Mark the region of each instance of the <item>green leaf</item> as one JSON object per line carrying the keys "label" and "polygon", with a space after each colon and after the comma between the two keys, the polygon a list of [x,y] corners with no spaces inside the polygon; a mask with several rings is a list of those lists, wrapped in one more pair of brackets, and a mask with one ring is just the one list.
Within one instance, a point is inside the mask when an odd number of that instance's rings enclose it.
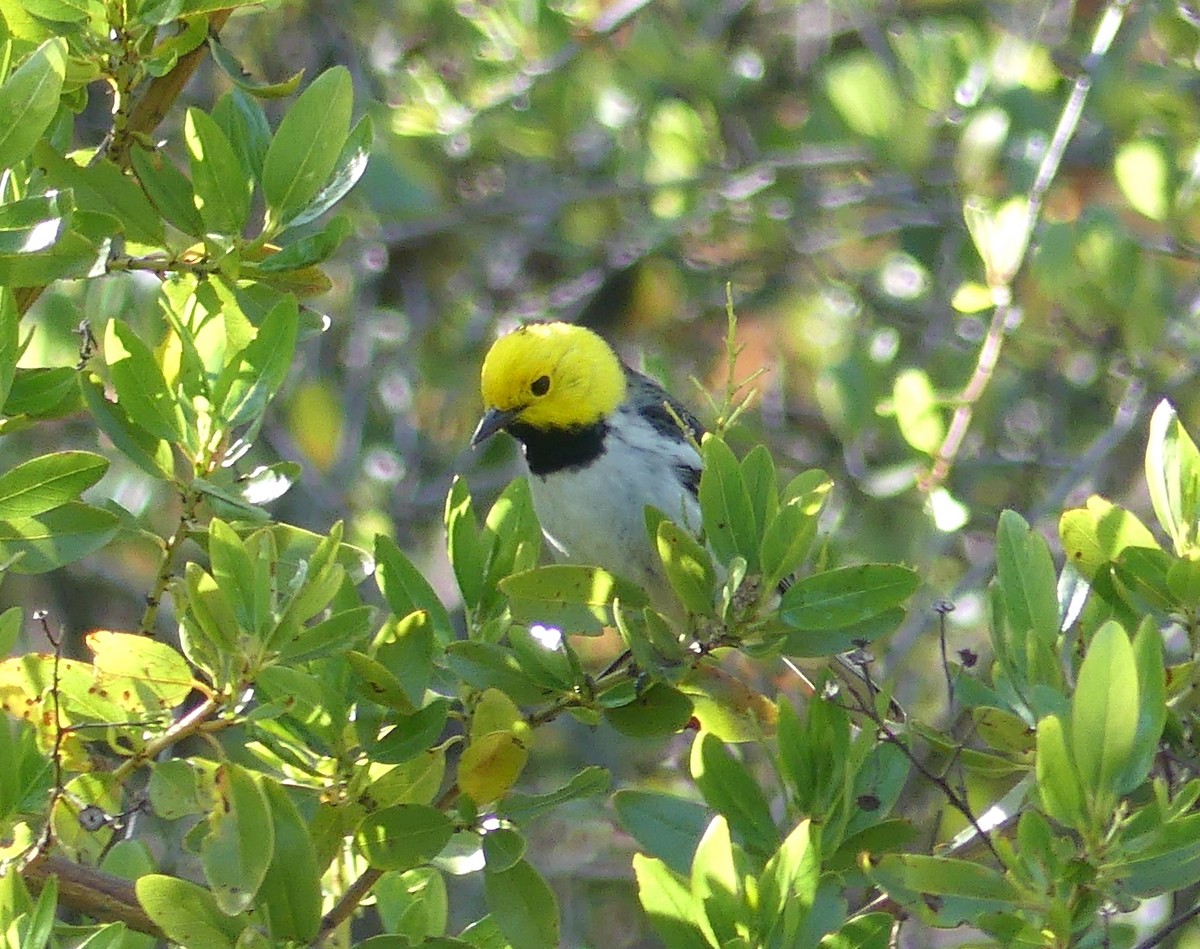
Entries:
{"label": "green leaf", "polygon": [[99,429],[111,440],[115,448],[134,464],[156,479],[174,479],[174,465],[170,447],[167,443],[134,424],[123,405],[109,401],[105,395],[103,385],[94,374],[79,374],[79,384],[83,399]]}
{"label": "green leaf", "polygon": [[298,305],[294,296],[285,296],[269,311],[259,327],[255,337],[241,352],[231,359],[214,386],[213,401],[219,408],[220,415],[231,429],[253,422],[258,422],[267,405],[281,386],[291,365],[297,337]]}
{"label": "green leaf", "polygon": [[196,204],[208,232],[233,237],[240,236],[249,214],[252,183],[243,172],[242,166],[224,133],[210,115],[194,107],[187,110],[184,120],[184,137],[189,157]]}
{"label": "green leaf", "polygon": [[619,821],[645,851],[663,861],[673,870],[679,873],[688,873],[699,840],[711,818],[709,809],[698,803],[682,798],[657,792],[633,789],[621,789],[614,794],[612,801]]}
{"label": "green leaf", "polygon": [[906,601],[917,588],[920,579],[914,570],[896,564],[865,564],[829,570],[798,580],[785,591],[779,606],[784,619],[794,629],[817,631],[838,629],[869,620]]}
{"label": "green leaf", "polygon": [[158,362],[151,350],[134,332],[131,327],[120,319],[113,319],[108,323],[104,344],[105,355],[112,373],[113,384],[120,403],[133,422],[150,434],[169,442],[183,441],[185,424],[180,406],[173,393],[169,390]]}
{"label": "green leaf", "polygon": [[479,607],[483,594],[486,565],[491,545],[487,538],[480,533],[469,489],[461,477],[455,476],[447,496],[444,517],[447,533],[447,548],[452,567],[466,606],[472,611]]}
{"label": "green leaf", "polygon": [[345,656],[354,675],[355,690],[370,701],[396,711],[403,715],[413,715],[416,709],[399,681],[385,666],[366,655],[355,651],[349,651]]}
{"label": "green leaf", "polygon": [[258,894],[258,904],[264,909],[273,938],[304,943],[311,941],[318,931],[321,917],[321,871],[317,864],[316,852],[309,829],[285,788],[274,780],[264,779],[261,786],[269,803],[273,828],[274,847],[269,865]]}
{"label": "green leaf", "polygon": [[711,734],[700,733],[692,745],[690,768],[694,781],[708,804],[728,819],[732,829],[739,834],[748,849],[760,853],[772,853],[778,846],[779,836],[762,790],[746,768],[732,756],[724,744]]}
{"label": "green leaf", "polygon": [[619,732],[638,738],[660,737],[676,733],[692,719],[693,703],[684,693],[662,682],[658,682],[639,692],[631,702],[617,707],[603,709],[605,718]]}
{"label": "green leaf", "polygon": [[131,163],[143,190],[165,220],[183,233],[195,237],[205,234],[205,223],[196,207],[191,181],[179,170],[172,160],[160,151],[149,152],[135,146],[130,153]]}
{"label": "green leaf", "polygon": [[899,373],[893,384],[893,405],[901,436],[915,450],[931,455],[937,451],[945,436],[945,425],[938,398],[926,373],[922,369],[908,368]]}
{"label": "green leaf", "polygon": [[279,229],[290,225],[313,202],[334,171],[347,140],[353,99],[352,83],[348,69],[339,66],[326,71],[316,78],[289,109],[273,136],[264,161],[263,188],[272,228]]}
{"label": "green leaf", "polygon": [[771,939],[779,940],[776,944],[787,945],[792,944],[803,920],[815,902],[821,870],[820,847],[813,842],[810,821],[806,819],[799,822],[768,861],[760,877],[759,888],[759,909],[760,929]]}
{"label": "green leaf", "polygon": [[685,883],[661,861],[636,853],[633,858],[633,866],[638,888],[638,897],[654,928],[666,945],[674,949],[711,949],[711,944],[702,931],[697,921],[702,911]]}
{"label": "green leaf", "polygon": [[149,801],[155,815],[165,820],[175,820],[183,817],[205,813],[208,802],[203,802],[199,799],[200,773],[191,763],[177,757],[151,763],[148,787]]}
{"label": "green leaf", "polygon": [[669,520],[664,519],[659,522],[656,533],[656,547],[668,579],[676,594],[689,612],[700,615],[715,616],[715,572],[708,553],[689,532]]}
{"label": "green leaf", "polygon": [[209,34],[208,45],[214,61],[218,66],[238,87],[260,98],[280,98],[292,95],[306,71],[302,68],[286,79],[276,83],[266,83],[255,80],[242,66],[235,57],[218,39],[215,34]]}
{"label": "green leaf", "polygon": [[221,98],[212,111],[212,117],[223,130],[240,162],[247,180],[261,181],[263,161],[270,141],[271,132],[264,110],[259,102],[238,88]]}
{"label": "green leaf", "polygon": [[560,925],[555,895],[537,871],[526,860],[521,860],[500,873],[485,869],[484,876],[485,896],[489,912],[514,949],[545,949],[559,945]]}
{"label": "green leaf", "polygon": [[77,209],[108,214],[119,222],[122,231],[131,241],[157,246],[164,242],[164,231],[162,219],[136,181],[107,159],[94,160],[83,166],[59,155],[48,144],[44,143],[35,150],[36,160],[47,176],[47,181],[60,189],[71,189]]}
{"label": "green leaf", "polygon": [[12,291],[7,287],[0,287],[0,407],[5,405],[16,374],[16,365],[21,353],[19,333],[20,317]]}
{"label": "green leaf", "polygon": [[391,538],[378,534],[375,539],[375,579],[392,613],[395,617],[403,617],[419,610],[428,615],[438,642],[443,645],[453,640],[455,635],[448,613],[434,590],[422,574],[402,552]]}
{"label": "green leaf", "polygon": [[539,635],[534,634],[529,627],[513,625],[508,629],[507,642],[522,670],[533,680],[545,688],[558,691],[567,691],[575,687],[582,679],[582,672],[578,665],[568,653],[569,646],[559,637],[547,638],[542,627],[533,626]]}
{"label": "green leaf", "polygon": [[110,240],[119,230],[119,222],[110,217],[75,210],[71,192],[60,193],[18,200],[0,206],[0,285],[10,288],[43,285],[57,279],[82,278],[102,274],[109,252]]}
{"label": "green leaf", "polygon": [[728,823],[722,815],[713,818],[698,844],[691,870],[691,887],[693,899],[697,901],[702,911],[698,919],[702,930],[716,946],[749,946],[737,934],[753,931],[753,921],[750,917],[749,901],[743,886],[744,856],[731,840]]}
{"label": "green leaf", "polygon": [[818,519],[816,513],[810,513],[803,504],[794,502],[782,506],[764,531],[760,546],[760,559],[763,575],[763,587],[772,589],[798,569],[807,557],[817,533]]}
{"label": "green leaf", "polygon": [[70,411],[76,400],[71,397],[77,372],[71,367],[29,369],[21,368],[16,369],[10,390],[4,406],[4,413],[7,417],[26,416],[33,418],[57,418]]}
{"label": "green leaf", "polygon": [[1114,159],[1114,176],[1123,194],[1135,210],[1154,221],[1163,222],[1169,215],[1176,184],[1172,166],[1173,161],[1162,141],[1151,138],[1141,138],[1126,142],[1119,147]]}
{"label": "green leaf", "polygon": [[509,695],[512,700],[522,705],[535,704],[548,698],[554,692],[536,685],[520,667],[511,651],[495,644],[475,641],[455,641],[446,647],[447,662],[451,670],[470,686],[481,691],[490,688],[497,688]]}
{"label": "green leaf", "polygon": [[79,494],[99,481],[109,467],[108,460],[91,452],[77,451],[64,451],[41,456],[19,465],[0,476],[0,519],[27,517],[42,513],[77,498]]}
{"label": "green leaf", "polygon": [[872,53],[862,50],[840,56],[834,59],[824,78],[825,91],[836,111],[852,132],[885,144],[897,137],[899,123],[903,121],[905,110],[893,77]]}
{"label": "green leaf", "polygon": [[1166,690],[1162,635],[1152,617],[1146,617],[1140,625],[1132,643],[1137,673],[1138,717],[1133,753],[1126,768],[1117,776],[1116,789],[1122,795],[1132,791],[1146,779],[1159,751],[1159,743],[1167,717]]}
{"label": "green leaf", "polygon": [[[528,479],[521,476],[510,482],[490,508],[485,521],[487,527],[496,537],[496,542],[488,568],[489,582],[495,583],[517,570],[524,570],[534,565],[540,548],[542,535],[533,506]],[[520,562],[525,555],[532,559],[532,563]]]}
{"label": "green leaf", "polygon": [[626,606],[640,607],[646,604],[645,593],[601,568],[559,563],[514,574],[499,583],[499,588],[508,597],[513,620],[520,623],[536,623],[561,629],[565,632],[592,635],[613,624],[611,605],[616,597]]}
{"label": "green leaf", "polygon": [[1135,744],[1139,713],[1139,693],[1134,652],[1128,636],[1118,623],[1109,620],[1096,632],[1089,645],[1080,669],[1071,709],[1071,750],[1086,792],[1092,803],[1092,813],[1098,817],[1111,813],[1124,776],[1136,751]]}
{"label": "green leaf", "polygon": [[964,860],[920,854],[886,854],[873,864],[870,875],[884,890],[896,886],[910,891],[941,896],[962,898],[998,904],[998,908],[1023,904],[1025,896],[1005,875],[989,866]]}
{"label": "green leaf", "polygon": [[526,849],[526,839],[517,831],[507,828],[501,828],[485,833],[481,841],[487,868],[494,872],[502,872],[512,867],[523,857]]}
{"label": "green leaf", "polygon": [[[9,608],[0,614],[0,656],[9,656],[14,650],[20,635],[23,623],[23,612],[20,607],[14,606]],[[3,807],[0,805],[0,813],[4,813]],[[4,737],[0,735],[0,742]]]}
{"label": "green leaf", "polygon": [[231,526],[218,518],[213,518],[209,525],[208,548],[212,576],[233,609],[239,631],[252,634],[257,633],[267,618],[266,613],[269,592],[259,590],[260,581],[248,546]]}
{"label": "green leaf", "polygon": [[393,715],[394,727],[373,745],[371,756],[373,761],[385,764],[398,764],[412,759],[438,742],[444,730],[450,703],[439,697],[410,715]]}
{"label": "green leaf", "polygon": [[758,570],[758,542],[754,509],[737,461],[732,451],[721,439],[710,436],[705,439],[702,449],[704,465],[699,488],[699,496],[705,536],[719,561],[726,564],[735,556],[744,557],[751,572]]}
{"label": "green leaf", "polygon": [[54,37],[43,42],[6,80],[0,88],[0,114],[6,117],[0,129],[0,168],[11,169],[32,152],[34,146],[46,131],[58,111],[66,69],[68,43],[63,37]]}
{"label": "green leaf", "polygon": [[182,704],[196,683],[185,658],[173,647],[141,635],[103,630],[97,630],[87,634],[86,643],[93,656],[93,664],[97,674],[97,685],[102,687],[109,676],[130,679],[159,700],[168,709]]}
{"label": "green leaf", "polygon": [[1080,829],[1088,826],[1085,814],[1083,790],[1078,772],[1070,756],[1061,719],[1055,715],[1049,715],[1038,722],[1035,768],[1038,792],[1042,807],[1047,815],[1065,826]]}
{"label": "green leaf", "polygon": [[253,268],[260,273],[276,273],[302,269],[324,261],[331,257],[353,230],[349,218],[340,214],[327,223],[323,229],[288,242],[282,249],[269,255]]}
{"label": "green leaf", "polygon": [[1147,833],[1114,849],[1114,860],[1103,868],[1106,877],[1118,880],[1122,891],[1140,898],[1147,898],[1190,886],[1200,879],[1200,815],[1192,814],[1165,822]]}
{"label": "green leaf", "polygon": [[207,949],[233,949],[234,942],[245,925],[245,920],[229,918],[219,907],[212,893],[199,885],[170,876],[150,874],[137,879],[135,886],[138,901],[147,914],[171,940],[183,946],[203,946]]}
{"label": "green leaf", "polygon": [[1132,514],[1097,496],[1091,496],[1084,507],[1065,511],[1060,520],[1059,528],[1065,554],[1085,578],[1093,579],[1100,569],[1117,560],[1124,551],[1130,548],[1160,549],[1151,532]]}
{"label": "green leaf", "polygon": [[339,155],[331,176],[305,209],[288,222],[288,227],[298,227],[314,220],[339,201],[351,190],[365,172],[373,139],[373,126],[370,116],[363,116],[351,130]]}
{"label": "green leaf", "polygon": [[388,806],[401,803],[430,804],[437,798],[446,770],[446,755],[444,747],[428,749],[405,762],[400,763],[388,769],[370,784],[362,801],[370,806]]}
{"label": "green leaf", "polygon": [[1200,452],[1177,418],[1174,408],[1164,399],[1156,408],[1151,420],[1145,459],[1145,474],[1153,508],[1160,525],[1172,539],[1176,555],[1185,556],[1195,548],[1200,510]]}
{"label": "green leaf", "polygon": [[201,865],[217,906],[229,916],[241,913],[256,905],[258,891],[265,877],[274,849],[274,829],[266,796],[250,772],[238,764],[227,762],[218,767],[214,776],[213,801],[206,834],[200,846]]}
{"label": "green leaf", "polygon": [[756,535],[761,536],[766,527],[775,516],[779,506],[779,488],[776,470],[770,452],[765,445],[760,444],[753,447],[742,460],[740,465],[742,477],[754,512]]}
{"label": "green leaf", "polygon": [[439,810],[430,806],[414,804],[399,804],[370,813],[359,826],[354,835],[355,844],[371,866],[386,870],[405,870],[428,862],[438,855],[449,841],[454,832],[454,824]]}
{"label": "green leaf", "polygon": [[184,568],[184,584],[186,591],[186,611],[184,619],[194,621],[197,628],[188,635],[193,640],[198,633],[213,647],[206,650],[206,659],[214,662],[218,654],[232,653],[238,634],[238,623],[229,600],[214,578],[195,562],[188,562]]}
{"label": "green leaf", "polygon": [[54,509],[35,516],[0,521],[0,563],[21,556],[9,569],[18,574],[44,573],[75,561],[103,547],[118,530],[117,516],[107,511],[78,502],[69,502]]}
{"label": "green leaf", "polygon": [[820,949],[889,949],[895,924],[895,920],[891,913],[877,912],[863,914],[849,920],[835,932],[823,937],[819,945]]}
{"label": "green leaf", "polygon": [[419,609],[400,619],[389,619],[380,630],[374,642],[374,658],[391,673],[413,705],[420,705],[433,672],[433,657],[436,643],[434,630],[428,613]]}
{"label": "green leaf", "polygon": [[511,791],[499,807],[499,812],[515,823],[523,823],[548,810],[577,799],[596,796],[606,793],[611,783],[611,775],[608,770],[595,766],[587,766],[577,773],[563,786],[546,793],[531,795]]}
{"label": "green leaf", "polygon": [[996,545],[997,573],[1009,634],[1003,641],[1004,649],[1000,658],[1023,678],[1031,682],[1057,683],[1061,677],[1051,651],[1059,631],[1059,618],[1056,574],[1048,546],[1043,538],[1031,529],[1021,516],[1007,509],[1001,514]]}
{"label": "green leaf", "polygon": [[36,903],[25,920],[27,925],[23,936],[20,940],[21,949],[46,949],[53,932],[58,895],[58,877],[51,877],[39,895]]}

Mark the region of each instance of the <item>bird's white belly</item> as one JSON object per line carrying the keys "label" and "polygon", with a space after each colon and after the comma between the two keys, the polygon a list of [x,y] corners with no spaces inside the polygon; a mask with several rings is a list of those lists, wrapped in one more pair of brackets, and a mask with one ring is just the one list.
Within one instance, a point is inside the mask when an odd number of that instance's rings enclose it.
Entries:
{"label": "bird's white belly", "polygon": [[665,586],[660,561],[646,533],[644,511],[648,504],[659,509],[675,521],[697,532],[700,525],[699,507],[692,495],[685,489],[672,465],[678,459],[645,450],[610,434],[607,450],[586,467],[530,477],[532,500],[545,536],[560,559],[601,567],[646,589],[655,603],[670,595]]}

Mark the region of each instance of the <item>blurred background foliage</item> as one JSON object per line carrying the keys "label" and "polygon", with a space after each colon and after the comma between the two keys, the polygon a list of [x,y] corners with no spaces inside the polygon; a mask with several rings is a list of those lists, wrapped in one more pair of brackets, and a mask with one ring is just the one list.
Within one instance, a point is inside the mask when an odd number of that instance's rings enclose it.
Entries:
{"label": "blurred background foliage", "polygon": [[[345,204],[355,231],[328,267],[334,288],[308,304],[330,319],[330,330],[306,343],[245,470],[280,457],[304,463],[304,478],[273,510],[274,517],[320,531],[345,517],[348,540],[370,547],[375,532],[391,533],[452,600],[439,517],[451,476],[463,473],[485,505],[518,470],[513,446],[500,439],[478,454],[465,448],[479,411],[478,364],[495,333],[527,318],[560,318],[590,324],[694,406],[723,385],[726,285],[732,289],[745,375],[761,367],[759,405],[729,437],[740,452],[763,441],[789,469],[824,467],[837,483],[826,540],[830,562],[906,561],[927,581],[907,623],[875,648],[901,699],[936,717],[945,686],[936,675],[936,600],[950,599],[950,647],[981,650],[986,634],[982,595],[999,511],[1011,507],[1048,529],[1062,509],[1096,491],[1143,514],[1147,509],[1140,461],[1149,409],[1169,395],[1189,430],[1200,428],[1196,374],[1200,349],[1200,11],[1187,0],[1097,3],[1092,0],[719,0],[415,0],[343,4],[284,1],[265,14],[236,12],[221,41],[261,81],[347,64],[376,127],[374,152],[366,176]],[[629,850],[604,816],[584,809],[543,828],[570,944],[637,945],[644,936],[629,881]],[[9,577],[3,599],[48,608],[74,626],[134,627],[156,562],[154,548],[136,541],[48,577]],[[48,291],[30,316],[38,330],[22,365],[67,365],[76,357],[79,316],[119,311],[150,324],[158,281],[144,274]],[[683,778],[662,750],[565,722],[547,737],[540,766],[572,773],[585,761],[667,788]],[[1000,349],[943,483],[927,479],[961,393],[987,345]],[[174,515],[158,487],[132,468],[119,474],[118,501],[168,534]],[[1001,209],[990,225],[1017,268],[1012,280],[990,280],[963,207]],[[1032,194],[1037,216],[1028,255],[1002,208]],[[185,97],[208,108],[231,82],[212,68],[198,74]],[[1064,117],[1075,120],[1052,181],[1036,180]],[[94,447],[96,434],[82,417],[58,422],[61,444]],[[7,464],[32,450],[16,432],[4,441]],[[103,128],[108,103],[95,95],[87,106]],[[159,135],[176,148],[181,130],[165,125]]]}

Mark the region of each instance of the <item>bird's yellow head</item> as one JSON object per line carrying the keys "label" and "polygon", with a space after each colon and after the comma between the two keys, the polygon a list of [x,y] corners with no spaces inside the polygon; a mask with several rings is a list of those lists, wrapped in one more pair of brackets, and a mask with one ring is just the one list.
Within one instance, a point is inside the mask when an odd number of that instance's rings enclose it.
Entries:
{"label": "bird's yellow head", "polygon": [[596,423],[616,409],[626,396],[625,370],[611,347],[599,336],[586,328],[560,322],[527,324],[496,340],[482,365],[481,389],[486,411],[471,441],[474,446],[510,424],[519,423],[537,429],[579,429]]}

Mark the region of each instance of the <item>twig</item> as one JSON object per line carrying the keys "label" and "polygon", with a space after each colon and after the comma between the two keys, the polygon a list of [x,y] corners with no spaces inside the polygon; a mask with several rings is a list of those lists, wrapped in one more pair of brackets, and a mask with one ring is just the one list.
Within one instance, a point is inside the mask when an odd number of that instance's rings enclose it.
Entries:
{"label": "twig", "polygon": [[957,399],[957,406],[943,442],[935,454],[932,468],[920,482],[921,491],[928,492],[942,485],[949,474],[970,424],[974,408],[992,378],[1002,346],[1005,327],[1015,310],[1008,290],[1027,261],[1032,237],[1038,223],[1046,195],[1059,169],[1067,146],[1077,130],[1092,83],[1091,73],[1108,52],[1132,0],[1111,0],[1098,20],[1090,49],[1075,78],[1053,134],[1028,193],[1023,235],[1019,242],[1020,254],[1008,273],[1002,275],[1002,285],[992,289],[1004,293],[995,310],[971,377]]}
{"label": "twig", "polygon": [[158,737],[149,741],[141,751],[123,761],[113,772],[113,781],[119,784],[144,763],[153,759],[179,741],[202,730],[212,715],[221,707],[216,697],[208,697],[191,711],[185,715]]}
{"label": "twig", "polygon": [[56,804],[63,793],[62,758],[62,744],[64,732],[61,716],[60,685],[60,670],[63,648],[63,636],[52,632],[48,623],[46,610],[38,610],[31,616],[34,620],[40,622],[45,636],[54,649],[50,695],[52,699],[53,711],[54,738],[51,753],[53,767],[53,785],[47,809],[47,822],[39,848],[44,851],[51,845],[53,838],[53,812]]}
{"label": "twig", "polygon": [[69,908],[93,919],[108,922],[122,922],[132,930],[148,934],[163,942],[168,938],[140,906],[133,883],[125,879],[76,863],[57,853],[39,853],[20,871],[21,879],[33,892],[39,892],[52,876],[58,879],[58,898],[61,906]]}
{"label": "twig", "polygon": [[1000,869],[1005,869],[1005,864],[990,837],[979,822],[966,799],[955,790],[945,778],[931,771],[878,713],[871,702],[865,701],[858,694],[852,693],[859,711],[874,724],[881,741],[897,748],[920,774],[940,791],[948,803],[963,815],[992,855]]}
{"label": "twig", "polygon": [[146,597],[146,606],[139,624],[139,632],[145,635],[153,635],[162,598],[174,574],[176,562],[184,540],[195,516],[200,494],[188,487],[183,493],[182,506],[178,524],[174,533],[168,540],[164,548],[153,590]]}
{"label": "twig", "polygon": [[1200,902],[1187,911],[1175,917],[1144,940],[1136,945],[1133,949],[1152,949],[1163,944],[1163,942],[1186,924],[1200,915]]}

